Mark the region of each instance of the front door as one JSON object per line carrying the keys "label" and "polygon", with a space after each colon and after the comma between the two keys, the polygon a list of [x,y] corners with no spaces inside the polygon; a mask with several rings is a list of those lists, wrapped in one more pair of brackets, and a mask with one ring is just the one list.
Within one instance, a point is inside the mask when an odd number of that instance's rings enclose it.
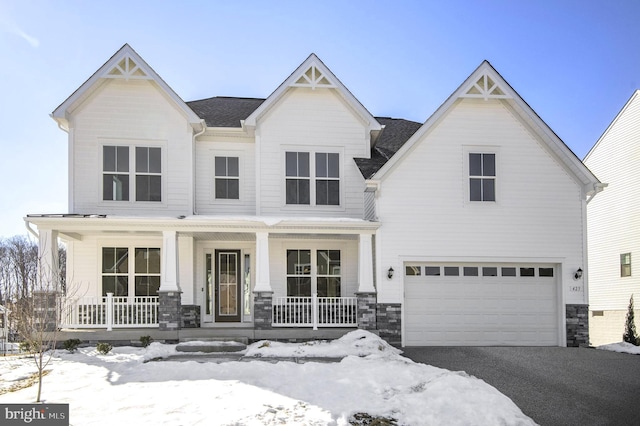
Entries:
{"label": "front door", "polygon": [[215,250],[215,282],[214,313],[216,322],[240,322],[242,313],[241,308],[241,281],[240,250]]}

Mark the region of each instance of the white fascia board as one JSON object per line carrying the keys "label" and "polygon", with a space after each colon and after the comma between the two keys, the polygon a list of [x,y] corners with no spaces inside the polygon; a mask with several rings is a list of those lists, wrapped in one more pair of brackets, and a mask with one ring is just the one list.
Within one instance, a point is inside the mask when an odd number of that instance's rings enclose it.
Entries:
{"label": "white fascia board", "polygon": [[104,82],[103,75],[114,67],[126,56],[131,57],[141,70],[151,77],[148,79],[155,82],[176,105],[194,129],[201,130],[203,125],[201,120],[175,92],[144,60],[130,45],[126,44],[121,48],[59,106],[52,112],[51,117],[59,123],[68,123],[68,113],[94,91],[98,89]]}
{"label": "white fascia board", "polygon": [[331,81],[333,89],[338,91],[341,95],[355,111],[367,124],[369,132],[376,131],[380,131],[382,127],[372,114],[365,108],[318,57],[312,53],[269,97],[251,114],[244,121],[243,126],[251,127],[255,128],[258,118],[265,114],[284,94],[290,87],[296,87],[295,81],[310,67],[314,66],[319,69]]}
{"label": "white fascia board", "polygon": [[24,220],[35,225],[40,229],[54,229],[66,234],[73,235],[79,240],[84,233],[117,232],[124,232],[157,233],[168,230],[172,230],[180,232],[248,232],[291,233],[351,234],[374,233],[381,224],[360,219],[344,218],[289,218],[246,216],[189,216],[184,218],[166,217],[130,217],[98,216],[92,217],[55,215],[57,216],[27,216]]}

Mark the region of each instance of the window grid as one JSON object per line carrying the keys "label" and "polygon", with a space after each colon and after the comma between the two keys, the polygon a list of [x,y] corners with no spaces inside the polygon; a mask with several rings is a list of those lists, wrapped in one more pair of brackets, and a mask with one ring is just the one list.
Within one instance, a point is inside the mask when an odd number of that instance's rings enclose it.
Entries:
{"label": "window grid", "polygon": [[495,154],[491,153],[469,153],[469,163],[470,201],[496,201],[495,185],[496,175],[496,167]]}
{"label": "window grid", "polygon": [[623,277],[630,277],[631,275],[631,253],[625,253],[620,255],[620,276]]}
{"label": "window grid", "polygon": [[161,201],[161,148],[157,147],[136,147],[136,201]]}
{"label": "window grid", "polygon": [[300,152],[286,151],[285,156],[285,204],[292,205],[339,206],[341,201],[340,190],[340,153],[314,152]]}
{"label": "window grid", "polygon": [[214,161],[215,175],[215,180],[214,184],[215,188],[215,199],[239,199],[239,157],[216,156]]}

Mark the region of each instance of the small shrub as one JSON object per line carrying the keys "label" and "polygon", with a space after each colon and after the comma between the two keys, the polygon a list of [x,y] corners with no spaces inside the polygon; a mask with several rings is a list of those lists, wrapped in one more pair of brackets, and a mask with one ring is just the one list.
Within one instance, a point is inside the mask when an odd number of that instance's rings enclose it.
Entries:
{"label": "small shrub", "polygon": [[112,349],[113,348],[111,344],[104,342],[99,342],[96,346],[96,350],[100,353],[104,355],[108,354]]}
{"label": "small shrub", "polygon": [[81,340],[77,339],[69,339],[63,342],[63,344],[64,349],[65,349],[70,353],[74,353],[77,349],[81,342]]}
{"label": "small shrub", "polygon": [[32,346],[30,342],[28,341],[24,341],[19,343],[19,350],[22,352],[32,352]]}
{"label": "small shrub", "polygon": [[633,295],[632,293],[630,300],[626,317],[625,328],[623,336],[623,341],[630,343],[636,346],[640,346],[640,339],[638,336],[635,325],[634,304]]}
{"label": "small shrub", "polygon": [[145,347],[145,348],[149,346],[153,340],[150,336],[146,335],[147,336],[142,336],[140,337],[140,341],[143,347]]}
{"label": "small shrub", "polygon": [[268,341],[264,341],[259,347],[259,348],[270,347],[270,341],[266,340]]}

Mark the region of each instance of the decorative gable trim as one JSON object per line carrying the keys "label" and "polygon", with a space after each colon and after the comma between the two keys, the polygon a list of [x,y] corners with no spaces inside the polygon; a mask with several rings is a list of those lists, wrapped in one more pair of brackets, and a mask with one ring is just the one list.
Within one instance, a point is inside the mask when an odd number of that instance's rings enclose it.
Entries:
{"label": "decorative gable trim", "polygon": [[591,196],[598,192],[600,182],[580,160],[537,114],[502,77],[489,62],[485,60],[480,65],[413,135],[407,141],[370,179],[375,180],[383,180],[385,176],[393,170],[412,149],[412,147],[434,128],[442,117],[451,109],[456,101],[461,98],[468,98],[499,99],[508,104],[521,118],[558,159],[582,186],[585,196]]}
{"label": "decorative gable trim", "polygon": [[160,88],[182,113],[195,130],[200,131],[204,129],[204,123],[171,88],[135,51],[130,45],[126,44],[120,49],[69,97],[52,112],[51,117],[58,122],[59,126],[68,129],[68,119],[71,112],[87,98],[110,79],[141,80],[151,80]]}
{"label": "decorative gable trim", "polygon": [[315,54],[311,54],[262,104],[243,122],[243,127],[255,128],[258,119],[273,107],[291,87],[305,87],[313,89],[331,89],[337,91],[363,120],[367,125],[369,131],[380,131],[382,127],[369,111],[365,108],[324,64]]}

